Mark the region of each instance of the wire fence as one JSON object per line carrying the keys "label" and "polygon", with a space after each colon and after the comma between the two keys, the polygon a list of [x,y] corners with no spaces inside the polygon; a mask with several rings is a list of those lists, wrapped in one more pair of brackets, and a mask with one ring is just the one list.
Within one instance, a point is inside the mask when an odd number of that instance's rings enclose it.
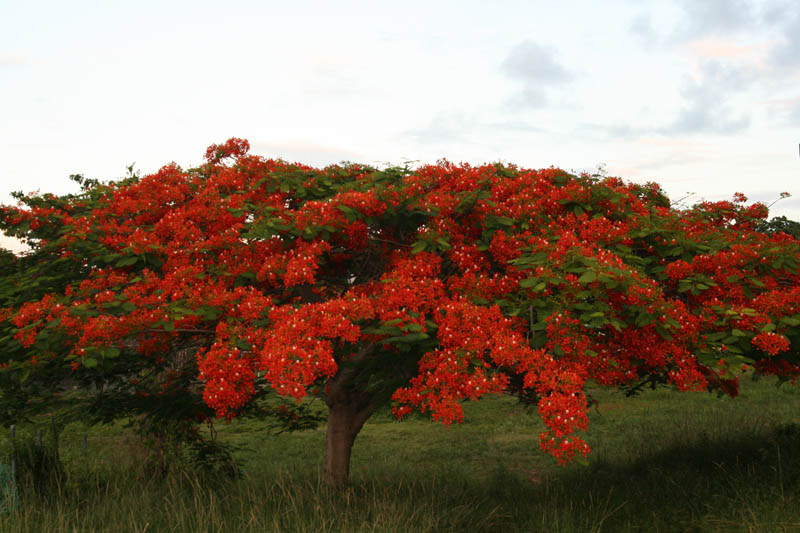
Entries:
{"label": "wire fence", "polygon": [[15,425],[10,425],[10,435],[12,443],[12,451],[10,455],[10,459],[8,463],[0,463],[0,513],[10,512],[16,510],[18,503],[18,493],[16,479],[16,455],[15,451],[16,433],[16,429]]}
{"label": "wire fence", "polygon": [[[51,416],[50,422],[51,438],[52,442],[45,443],[44,434],[42,428],[37,428],[33,437],[29,435],[24,436],[18,435],[16,425],[11,425],[9,429],[10,443],[10,450],[7,456],[0,460],[0,513],[12,512],[18,508],[19,500],[20,484],[24,482],[31,483],[36,490],[46,489],[47,484],[57,483],[63,476],[63,470],[59,456],[58,434],[55,423]],[[89,469],[88,442],[87,432],[83,432],[82,439],[82,453],[85,473],[88,477]]]}

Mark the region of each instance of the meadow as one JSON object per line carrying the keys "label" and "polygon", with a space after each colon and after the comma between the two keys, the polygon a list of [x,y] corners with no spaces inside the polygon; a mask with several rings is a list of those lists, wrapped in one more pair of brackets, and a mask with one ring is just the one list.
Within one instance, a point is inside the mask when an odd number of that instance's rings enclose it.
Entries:
{"label": "meadow", "polygon": [[[800,387],[777,386],[774,379],[753,380],[743,375],[740,397],[733,399],[706,393],[678,393],[669,389],[649,390],[629,399],[619,390],[596,389],[591,392],[598,403],[592,408],[587,439],[593,449],[587,463],[560,467],[538,449],[538,433],[544,428],[535,411],[505,396],[465,404],[465,423],[446,427],[419,417],[398,423],[386,412],[373,415],[356,440],[351,466],[351,485],[344,491],[331,490],[320,481],[325,427],[276,435],[258,421],[242,420],[218,427],[217,439],[233,446],[245,474],[237,480],[201,478],[179,468],[161,480],[150,479],[142,468],[144,449],[120,424],[87,428],[75,422],[61,431],[59,453],[66,473],[56,487],[36,493],[21,486],[17,510],[0,514],[0,531],[184,531],[188,532],[305,531],[506,531],[649,531],[800,531]],[[0,448],[7,457],[10,443],[7,430],[0,440]],[[18,428],[18,439],[31,436],[33,426]]]}

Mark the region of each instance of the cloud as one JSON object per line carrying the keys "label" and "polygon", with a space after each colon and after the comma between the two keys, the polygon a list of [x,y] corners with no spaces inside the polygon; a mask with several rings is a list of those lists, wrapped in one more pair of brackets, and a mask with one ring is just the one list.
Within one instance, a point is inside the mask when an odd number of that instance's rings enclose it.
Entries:
{"label": "cloud", "polygon": [[426,126],[410,130],[405,132],[413,138],[417,143],[425,145],[436,145],[444,143],[468,143],[467,132],[475,130],[476,124],[475,119],[463,112],[450,111],[448,112],[437,113]]}
{"label": "cloud", "polygon": [[[694,76],[686,76],[680,89],[682,107],[675,118],[660,128],[653,128],[648,132],[669,135],[700,133],[732,134],[746,130],[751,124],[749,113],[736,110],[732,103],[733,99],[756,89],[766,90],[773,94],[781,94],[781,82],[791,85],[794,74],[800,73],[800,5],[797,1],[753,0],[676,0],[670,4],[659,4],[653,10],[643,11],[633,19],[629,27],[632,35],[646,48],[657,48],[663,52],[674,52],[677,46],[689,53],[687,59],[696,71]],[[798,115],[794,107],[779,107],[770,104],[768,113],[779,120],[797,121]],[[627,137],[643,132],[634,128],[617,127],[611,134]],[[654,25],[653,20],[669,22]]]}
{"label": "cloud", "polygon": [[513,120],[508,120],[495,122],[491,122],[481,125],[481,127],[485,127],[493,130],[506,132],[511,131],[523,133],[542,133],[547,131],[546,129],[536,126],[524,121],[511,119]]}
{"label": "cloud", "polygon": [[501,67],[505,73],[512,78],[521,80],[525,82],[548,83],[556,83],[568,80],[572,77],[567,70],[555,59],[555,51],[549,48],[541,46],[533,42],[526,40],[515,47],[506,58]]}
{"label": "cloud", "polygon": [[682,6],[685,13],[684,23],[680,25],[680,29],[676,30],[676,38],[689,38],[699,35],[734,32],[744,28],[752,28],[754,22],[757,18],[754,5],[749,0],[679,0],[678,5]]}
{"label": "cloud", "polygon": [[739,132],[748,128],[750,124],[750,117],[744,116],[734,119],[727,119],[718,107],[707,107],[703,104],[708,101],[704,99],[699,99],[688,107],[683,109],[677,119],[669,126],[660,131],[665,134],[689,134],[706,132],[708,133],[731,134]]}
{"label": "cloud", "polygon": [[251,143],[252,153],[271,158],[281,158],[290,162],[298,162],[302,164],[322,167],[334,163],[345,161],[360,161],[361,154],[339,147],[324,145],[311,140],[300,139],[281,142],[258,141]]}
{"label": "cloud", "polygon": [[[542,133],[544,129],[519,119],[486,121],[477,115],[459,110],[436,113],[427,125],[403,132],[413,138],[417,144],[432,146],[451,145],[455,144],[488,146],[501,145],[504,138],[510,134],[514,136]],[[481,137],[475,137],[476,132]],[[491,142],[486,141],[491,138]]]}
{"label": "cloud", "polygon": [[739,44],[735,39],[715,38],[704,38],[688,42],[688,48],[696,58],[724,60],[730,62],[749,63],[760,68],[764,67],[764,56],[767,48],[767,44],[757,45],[745,45]]}
{"label": "cloud", "polygon": [[18,54],[4,53],[0,52],[0,68],[7,67],[29,66],[41,62],[36,58]]}
{"label": "cloud", "polygon": [[766,106],[769,118],[776,119],[781,124],[788,126],[796,126],[800,121],[800,96],[794,96],[796,97],[771,99],[758,102],[760,104]]}
{"label": "cloud", "polygon": [[29,250],[29,247],[20,240],[13,237],[10,237],[0,232],[0,247],[10,251],[13,253],[18,254]]}
{"label": "cloud", "polygon": [[745,115],[735,116],[734,112],[727,104],[730,95],[747,88],[753,79],[751,70],[744,68],[731,67],[715,60],[701,61],[699,79],[687,78],[681,91],[685,104],[673,123],[661,129],[661,133],[670,134],[680,134],[705,132],[727,134],[735,133],[746,129],[750,123],[750,118]]}
{"label": "cloud", "polygon": [[695,75],[686,75],[679,92],[682,99],[682,106],[673,120],[660,124],[638,125],[625,122],[618,122],[611,124],[586,124],[585,127],[601,131],[608,137],[624,140],[634,140],[653,134],[669,136],[702,133],[711,133],[728,135],[740,132],[747,129],[751,122],[749,115],[737,111],[730,103],[731,99],[749,89],[754,81],[757,69],[752,66],[731,65],[714,59],[700,59]]}
{"label": "cloud", "polygon": [[671,27],[667,27],[659,21],[671,19],[672,11],[659,12],[656,17],[659,23],[656,27],[653,22],[653,11],[649,10],[641,12],[634,17],[629,25],[629,31],[647,48],[658,46],[665,46],[669,47],[702,37],[714,36],[739,32],[741,30],[751,30],[761,25],[762,19],[751,1],[747,0],[679,0],[669,7],[678,7],[677,19]]}
{"label": "cloud", "polygon": [[637,38],[646,49],[650,49],[659,43],[660,38],[652,22],[652,18],[649,13],[641,13],[634,18],[629,27],[629,29],[633,35]]}
{"label": "cloud", "polygon": [[600,125],[594,124],[589,126],[593,128],[605,131],[608,137],[625,140],[634,140],[647,133],[648,129],[644,128],[638,128],[622,122],[619,122],[609,125],[604,124]]}
{"label": "cloud", "polygon": [[779,69],[794,69],[800,66],[800,4],[795,4],[793,8],[794,12],[787,8],[781,21],[779,26],[781,30],[781,40],[772,50],[769,56],[770,63],[775,67]]}
{"label": "cloud", "polygon": [[501,65],[501,70],[506,76],[522,85],[521,91],[513,97],[509,103],[514,107],[522,107],[539,108],[545,106],[547,102],[545,87],[562,84],[571,80],[573,76],[558,60],[556,51],[550,47],[540,45],[529,40],[525,40],[512,49]]}
{"label": "cloud", "polygon": [[795,124],[800,123],[800,104],[796,104],[794,108],[789,114],[789,119],[792,124]]}
{"label": "cloud", "polygon": [[353,65],[344,58],[328,54],[313,56],[306,65],[305,78],[302,90],[312,96],[351,97],[359,92],[362,87],[362,80],[354,70]]}
{"label": "cloud", "polygon": [[[666,154],[642,160],[635,164],[635,168],[639,171],[638,173],[644,175],[650,174],[654,171],[674,167],[679,167],[702,160],[703,158],[700,154],[696,153],[674,152],[670,152]],[[684,182],[693,181],[693,178],[672,178],[670,182]]]}
{"label": "cloud", "polygon": [[[760,39],[771,47],[770,53],[766,55],[768,66],[777,69],[794,69],[800,66],[800,4],[796,0],[786,1],[767,0],[762,2],[747,0],[679,0],[674,4],[679,10],[678,18],[672,26],[659,31],[653,23],[653,11],[644,11],[635,16],[629,25],[629,31],[645,48],[670,47],[688,42],[723,36]],[[742,45],[737,51],[733,49],[712,51],[711,56],[720,57],[721,53],[734,54],[745,54],[753,51]]]}

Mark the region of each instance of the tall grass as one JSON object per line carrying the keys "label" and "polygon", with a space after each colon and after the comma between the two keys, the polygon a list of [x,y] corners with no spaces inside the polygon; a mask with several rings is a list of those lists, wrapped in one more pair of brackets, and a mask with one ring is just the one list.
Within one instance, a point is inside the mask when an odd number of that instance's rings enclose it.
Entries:
{"label": "tall grass", "polygon": [[67,474],[56,490],[41,494],[23,491],[17,512],[0,515],[0,530],[5,531],[570,531],[800,531],[800,390],[764,381],[744,384],[741,397],[734,400],[707,395],[654,391],[630,400],[613,391],[596,391],[600,404],[592,413],[588,439],[594,450],[588,466],[572,465],[562,469],[537,450],[537,434],[543,428],[535,415],[505,397],[466,405],[466,424],[447,429],[420,419],[395,424],[387,415],[370,420],[356,442],[352,464],[352,484],[344,491],[331,490],[319,480],[324,428],[272,437],[252,421],[239,421],[219,429],[220,439],[240,447],[237,453],[247,474],[241,480],[206,480],[178,470],[162,480],[150,480],[137,467],[134,445],[119,427],[94,428],[89,436],[91,464],[87,470],[82,461],[81,426],[68,427],[61,436],[61,455]]}

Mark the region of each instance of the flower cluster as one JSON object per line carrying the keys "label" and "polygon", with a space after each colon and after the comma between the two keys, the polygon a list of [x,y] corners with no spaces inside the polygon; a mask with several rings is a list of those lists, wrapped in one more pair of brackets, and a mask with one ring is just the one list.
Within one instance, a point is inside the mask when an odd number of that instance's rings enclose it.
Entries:
{"label": "flower cluster", "polygon": [[790,349],[790,345],[789,341],[785,336],[771,332],[762,332],[752,338],[752,344],[761,350],[771,355],[776,355],[779,353],[787,351]]}

